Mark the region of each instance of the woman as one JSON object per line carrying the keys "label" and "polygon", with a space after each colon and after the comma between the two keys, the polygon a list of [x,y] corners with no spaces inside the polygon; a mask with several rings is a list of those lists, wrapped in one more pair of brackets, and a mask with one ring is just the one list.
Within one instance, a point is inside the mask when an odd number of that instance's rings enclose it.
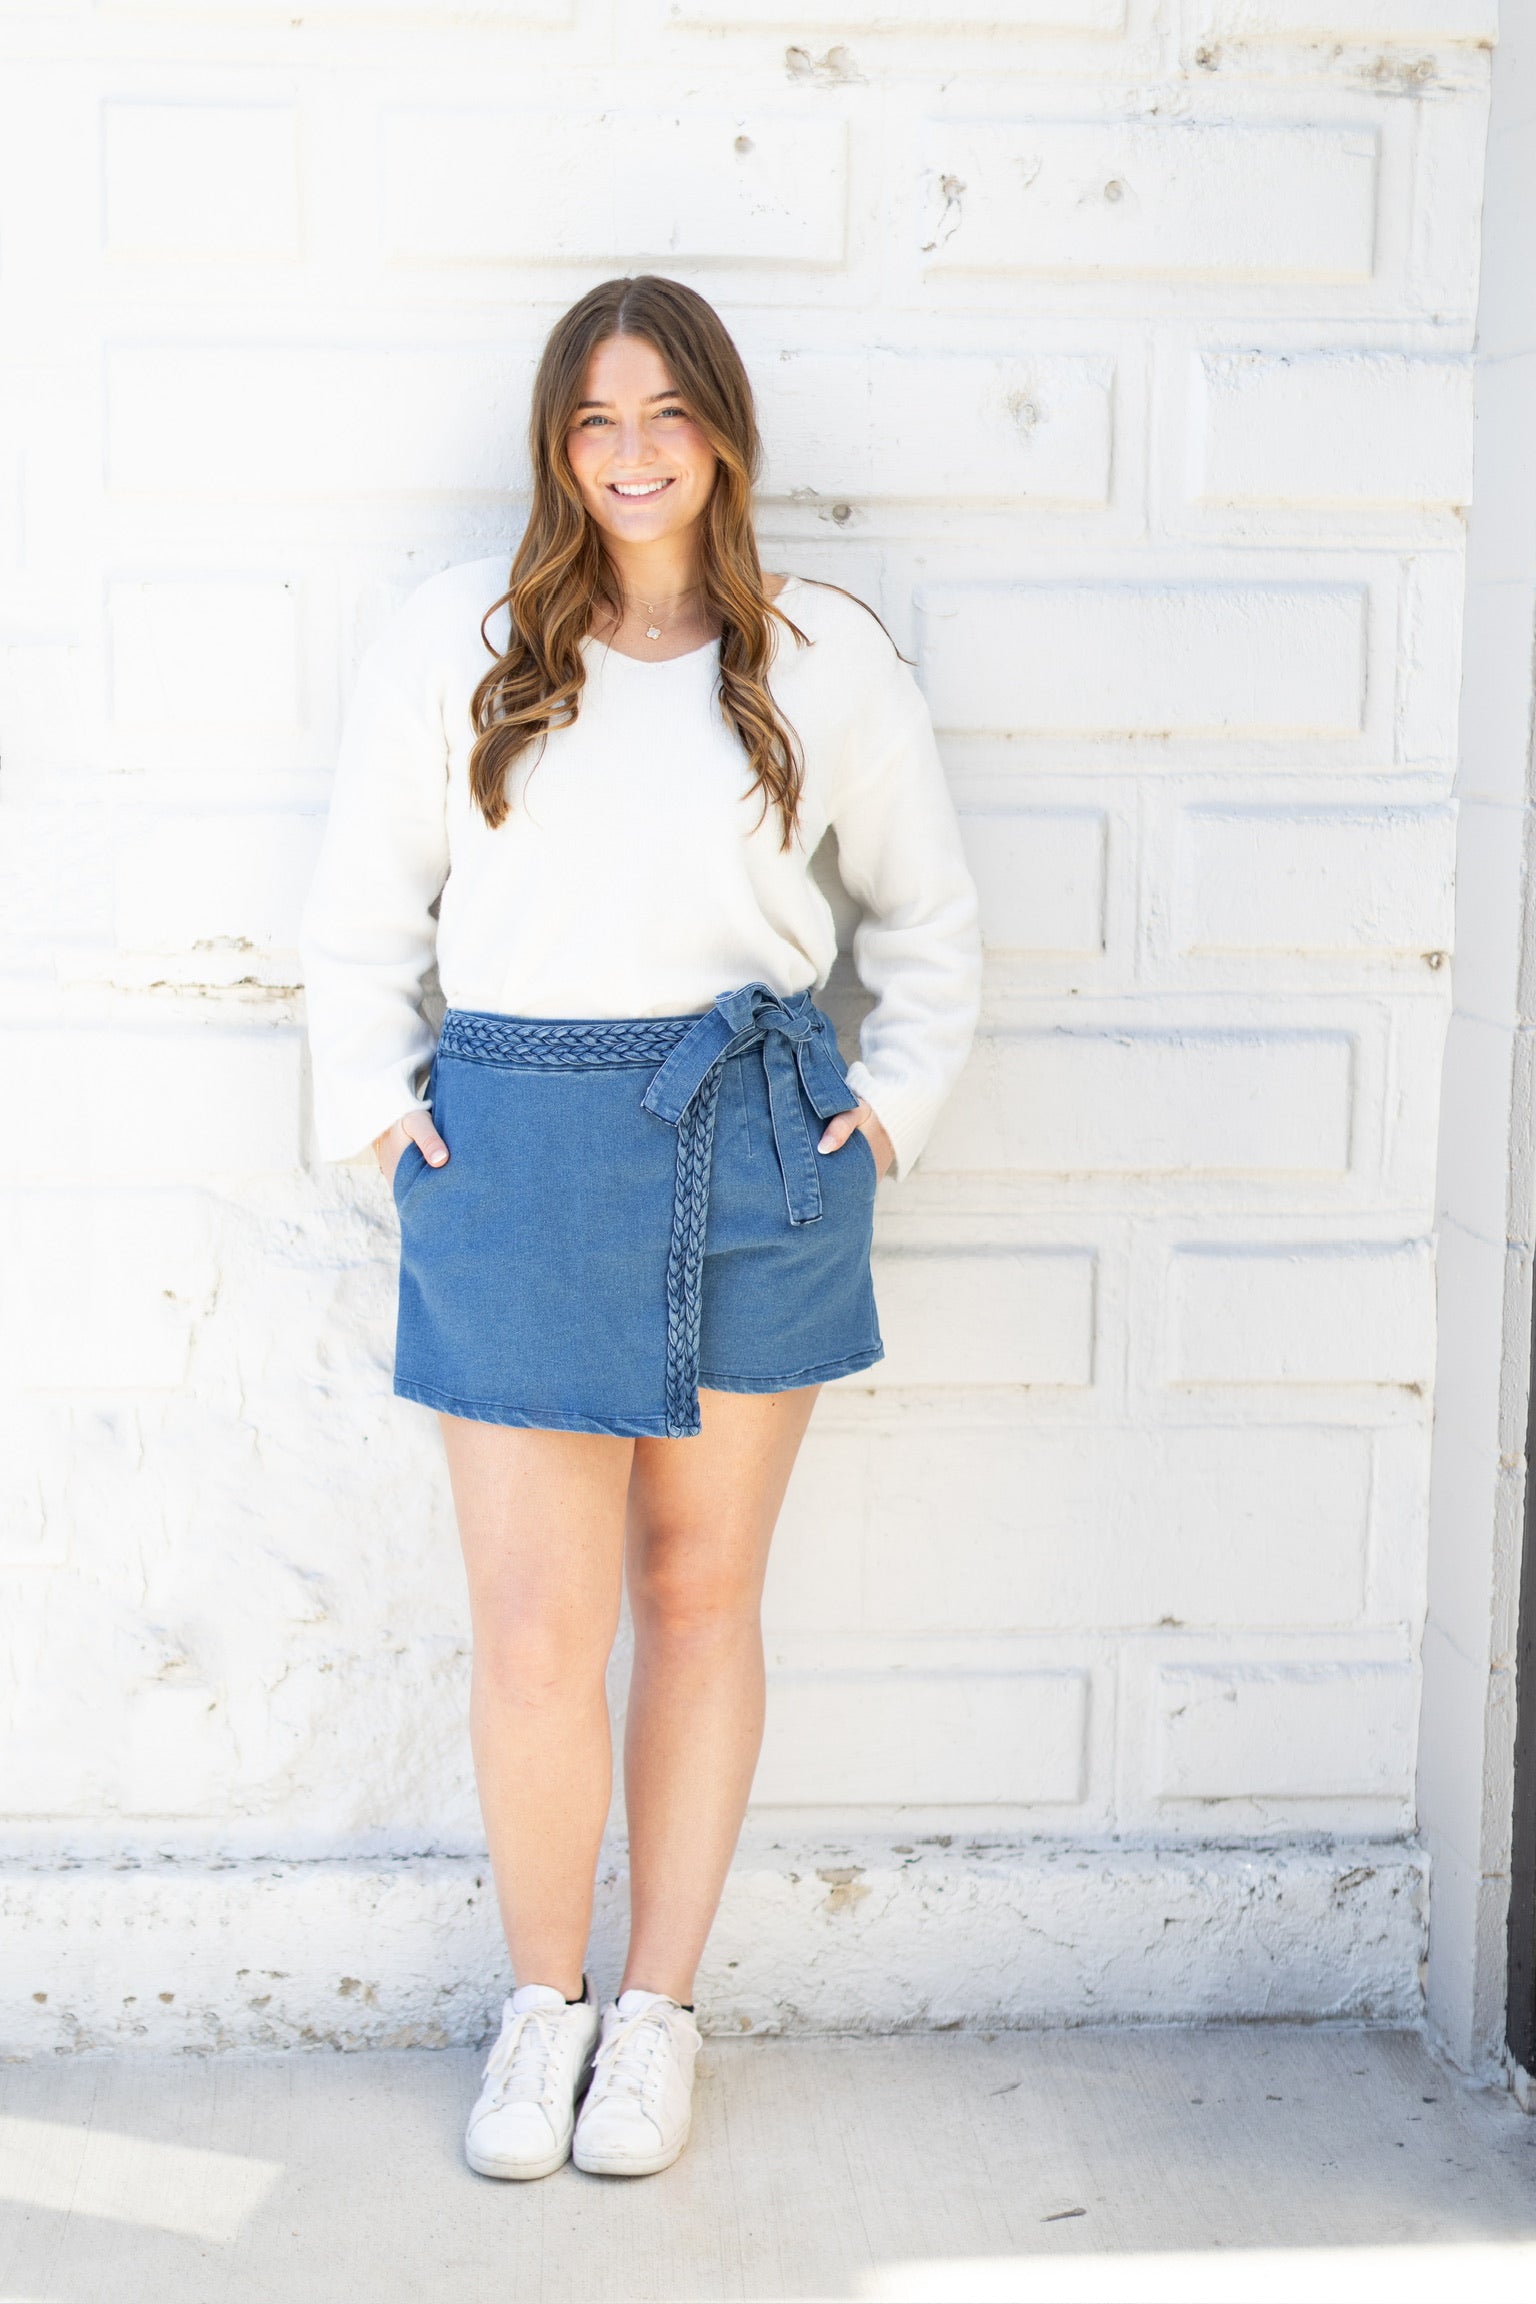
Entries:
{"label": "woman", "polygon": [[[533,389],[531,515],[511,570],[483,561],[426,582],[363,663],[304,934],[318,1134],[327,1158],[374,1146],[399,1208],[402,1241],[395,1391],[439,1411],[467,1569],[474,1643],[471,1721],[477,1780],[515,1981],[466,2138],[471,2166],[492,2177],[660,2171],[686,2143],[694,2056],[693,1980],[737,1839],[760,1743],[764,1695],[759,1603],[771,1532],[820,1385],[882,1356],[868,1266],[877,1177],[910,1167],[967,1054],[979,994],[975,903],[920,693],[874,614],[837,588],[760,572],[750,506],[759,449],[751,393],[737,351],[712,307],[680,283],[646,276],[593,289],[553,329]],[[632,1925],[622,1989],[600,2016],[583,1968],[611,1767],[604,1677],[626,1572],[636,1641],[625,1752]],[[854,959],[876,1002],[849,1068],[813,998],[835,958],[834,925],[809,863],[829,827],[863,918]],[[422,986],[435,959],[448,1009],[438,1036],[422,1018]]]}

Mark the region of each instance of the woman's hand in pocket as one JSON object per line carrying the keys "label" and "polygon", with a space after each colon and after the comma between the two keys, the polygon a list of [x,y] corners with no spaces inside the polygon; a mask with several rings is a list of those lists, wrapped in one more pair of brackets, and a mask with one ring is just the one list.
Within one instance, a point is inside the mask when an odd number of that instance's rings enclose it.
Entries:
{"label": "woman's hand in pocket", "polygon": [[894,1147],[887,1132],[868,1102],[861,1099],[857,1109],[836,1115],[828,1123],[818,1144],[818,1151],[824,1154],[832,1153],[842,1148],[856,1130],[862,1130],[868,1141],[875,1165],[877,1179],[884,1177],[894,1160]]}
{"label": "woman's hand in pocket", "polygon": [[373,1140],[373,1148],[386,1181],[392,1184],[396,1168],[408,1142],[414,1141],[420,1147],[427,1164],[440,1168],[449,1158],[448,1148],[435,1127],[429,1110],[413,1109]]}

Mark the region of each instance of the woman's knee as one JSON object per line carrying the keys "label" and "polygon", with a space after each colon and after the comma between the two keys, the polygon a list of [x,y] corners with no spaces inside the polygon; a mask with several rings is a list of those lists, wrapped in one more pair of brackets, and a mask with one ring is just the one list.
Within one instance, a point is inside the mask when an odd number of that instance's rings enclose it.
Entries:
{"label": "woman's knee", "polygon": [[509,1616],[483,1613],[477,1617],[474,1634],[474,1673],[479,1692],[501,1706],[541,1710],[589,1701],[603,1689],[614,1627],[554,1614],[521,1613]]}
{"label": "woman's knee", "polygon": [[632,1564],[629,1585],[631,1610],[639,1637],[684,1641],[705,1641],[729,1638],[756,1628],[760,1610],[761,1578],[756,1561],[711,1558],[692,1547],[670,1548],[663,1543],[649,1547],[643,1560]]}

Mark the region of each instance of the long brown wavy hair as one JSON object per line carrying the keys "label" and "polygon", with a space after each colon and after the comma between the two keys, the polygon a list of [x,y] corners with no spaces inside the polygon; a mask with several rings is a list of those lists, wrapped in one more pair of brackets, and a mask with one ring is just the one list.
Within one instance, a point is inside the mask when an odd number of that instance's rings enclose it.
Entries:
{"label": "long brown wavy hair", "polygon": [[803,760],[794,730],[779,716],[767,680],[777,622],[803,644],[806,636],[766,598],[750,506],[762,454],[751,388],[737,348],[714,309],[691,288],[663,276],[647,275],[608,281],[586,293],[556,324],[545,346],[534,383],[529,430],[532,488],[529,520],[514,558],[508,590],[486,613],[509,609],[509,642],[475,690],[471,710],[477,734],[468,768],[472,795],[493,830],[509,816],[508,772],[527,747],[577,719],[586,670],[580,647],[600,605],[619,617],[624,606],[617,575],[581,496],[565,447],[593,351],[614,336],[640,337],[654,347],[718,459],[715,480],[700,522],[700,599],[705,615],[720,625],[719,700],[724,720],[739,735],[764,812],[777,808],[786,850],[792,843],[803,779]]}

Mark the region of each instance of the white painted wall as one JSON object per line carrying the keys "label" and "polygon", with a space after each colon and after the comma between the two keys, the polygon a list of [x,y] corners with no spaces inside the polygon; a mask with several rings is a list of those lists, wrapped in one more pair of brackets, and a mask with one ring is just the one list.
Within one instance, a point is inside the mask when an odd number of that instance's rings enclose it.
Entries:
{"label": "white painted wall", "polygon": [[1419,1785],[1420,1821],[1433,1868],[1427,2010],[1436,2037],[1467,2068],[1489,2072],[1504,2055],[1517,1629],[1536,1223],[1532,1125],[1536,1080],[1536,898],[1531,873],[1533,651],[1536,647],[1536,467],[1531,446],[1536,393],[1536,279],[1530,263],[1531,218],[1536,209],[1536,25],[1528,8],[1509,7],[1496,62],[1488,152],[1476,410],[1477,498],[1470,525],[1460,757],[1456,985],[1445,1072],[1439,1219],[1440,1322]]}
{"label": "white painted wall", "polygon": [[889,1363],[824,1400],[787,1512],[769,1595],[774,1704],[755,1817],[704,1988],[718,2023],[878,2023],[939,2015],[1414,2012],[1423,1916],[1412,1794],[1426,1555],[1436,1109],[1444,1028],[1477,233],[1492,0],[719,0],[10,5],[0,131],[7,452],[0,474],[5,1075],[20,1089],[4,1139],[3,1778],[14,2045],[443,2037],[477,2029],[498,1980],[463,1721],[467,1634],[433,1420],[389,1395],[393,1217],[375,1176],[317,1166],[308,1134],[294,929],[352,663],[410,585],[513,534],[526,379],[543,330],[576,293],[617,268],[668,268],[717,300],[754,368],[772,449],[761,514],[768,563],[837,578],[871,598],[919,660],[982,886],[991,972],[977,1056],[917,1175],[880,1209]]}

